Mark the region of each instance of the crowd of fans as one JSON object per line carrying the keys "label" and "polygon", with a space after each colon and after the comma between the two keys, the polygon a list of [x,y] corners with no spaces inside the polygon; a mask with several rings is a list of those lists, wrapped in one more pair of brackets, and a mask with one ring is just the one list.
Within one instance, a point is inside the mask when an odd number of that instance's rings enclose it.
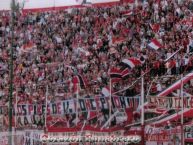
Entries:
{"label": "crowd of fans", "polygon": [[[25,13],[19,12],[15,13],[14,32],[15,36],[13,41],[14,45],[14,103],[17,94],[19,104],[37,103],[40,104],[45,103],[46,86],[49,85],[49,93],[48,98],[49,102],[62,100],[75,97],[72,80],[74,76],[81,75],[86,84],[86,88],[79,91],[79,97],[89,96],[93,96],[100,93],[102,88],[110,85],[110,81],[109,70],[114,67],[120,68],[120,64],[123,59],[134,57],[142,60],[142,65],[138,66],[131,70],[130,76],[126,79],[113,84],[113,92],[118,91],[132,84],[140,76],[142,72],[148,72],[145,76],[145,83],[147,85],[146,91],[154,77],[159,77],[152,87],[151,92],[155,94],[168,86],[179,78],[179,74],[190,72],[193,68],[193,27],[192,0],[183,1],[171,0],[149,0],[133,4],[123,3],[118,5],[107,7],[92,7],[59,11],[37,12],[31,12]],[[0,13],[0,103],[3,105],[8,104],[9,82],[9,70],[8,66],[11,44],[11,13],[6,11]],[[140,81],[124,92],[119,95],[135,96],[140,93]],[[157,39],[161,43],[163,47],[157,50],[147,47],[152,39]],[[193,83],[189,81],[186,85],[187,92],[193,95]],[[179,52],[166,62],[164,61],[181,48]],[[170,78],[162,79],[166,75],[170,75]]]}

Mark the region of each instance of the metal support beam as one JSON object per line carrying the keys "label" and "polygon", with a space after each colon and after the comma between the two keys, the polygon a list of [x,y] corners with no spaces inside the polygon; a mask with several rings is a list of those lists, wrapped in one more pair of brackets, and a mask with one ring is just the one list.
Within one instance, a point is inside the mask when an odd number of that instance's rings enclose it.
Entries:
{"label": "metal support beam", "polygon": [[141,134],[142,140],[141,145],[145,145],[145,134],[144,133],[145,129],[144,114],[144,76],[142,76],[141,79]]}
{"label": "metal support beam", "polygon": [[9,111],[8,109],[9,117],[9,145],[12,145],[12,117],[13,113],[12,115],[13,106],[12,102],[13,96],[13,76],[14,78],[13,71],[13,55],[14,39],[14,21],[15,17],[14,15],[16,14],[14,14],[16,6],[15,4],[15,0],[12,0],[11,7],[11,25],[10,23],[11,27],[10,25],[11,29],[11,42],[10,55],[9,70],[10,81],[8,82],[10,83],[9,86]]}

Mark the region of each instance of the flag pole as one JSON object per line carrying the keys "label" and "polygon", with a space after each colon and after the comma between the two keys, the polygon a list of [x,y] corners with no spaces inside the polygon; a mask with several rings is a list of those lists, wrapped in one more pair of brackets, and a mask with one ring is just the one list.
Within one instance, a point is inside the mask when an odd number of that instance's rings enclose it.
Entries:
{"label": "flag pole", "polygon": [[76,123],[75,121],[76,125],[77,127],[78,121],[78,106],[79,92],[79,85],[77,83],[77,88],[76,101]]}
{"label": "flag pole", "polygon": [[18,92],[16,87],[16,98],[15,111],[15,130],[17,126],[17,111],[18,99]]}
{"label": "flag pole", "polygon": [[[109,118],[111,118],[112,108],[112,100],[111,102],[112,98],[112,88],[111,77],[110,79],[110,85],[109,83],[110,87],[110,96],[109,109]],[[109,127],[111,124],[111,122],[109,122]]]}
{"label": "flag pole", "polygon": [[48,100],[48,84],[46,87],[46,103],[45,101],[46,105],[45,116],[45,127],[44,125],[45,129],[45,133],[47,129],[47,114],[48,102],[47,104]]}
{"label": "flag pole", "polygon": [[145,128],[144,121],[144,76],[142,76],[141,79],[141,108],[142,106],[141,113],[141,131],[142,141],[141,139],[142,144],[140,145],[145,145],[145,141],[144,130],[145,129],[144,126]]}
{"label": "flag pole", "polygon": [[181,100],[182,104],[181,105],[182,108],[181,109],[181,145],[184,145],[184,133],[183,129],[184,117],[183,113],[184,111],[184,103],[183,105],[184,101],[183,90],[183,79],[182,81],[183,77],[183,74],[181,74],[181,85],[180,94],[182,102]]}
{"label": "flag pole", "polygon": [[13,59],[14,49],[13,51],[14,43],[14,31],[15,15],[14,17],[15,9],[15,0],[11,0],[11,21],[10,25],[11,29],[11,41],[10,54],[9,69],[9,75],[10,79],[9,86],[9,105],[8,109],[9,119],[9,136],[8,141],[9,145],[12,145],[13,142],[12,137],[12,126],[13,108],[12,100],[13,98],[13,82],[14,84],[13,79],[14,79],[13,66],[14,68],[13,63]]}

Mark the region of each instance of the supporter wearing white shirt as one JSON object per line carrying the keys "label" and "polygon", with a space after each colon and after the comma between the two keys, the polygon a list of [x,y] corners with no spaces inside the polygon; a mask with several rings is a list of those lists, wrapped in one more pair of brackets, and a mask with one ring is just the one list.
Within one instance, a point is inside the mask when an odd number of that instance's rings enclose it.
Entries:
{"label": "supporter wearing white shirt", "polygon": [[189,44],[187,46],[187,51],[185,52],[190,53],[188,52],[193,51],[192,48],[193,50],[193,40],[190,36],[189,38]]}
{"label": "supporter wearing white shirt", "polygon": [[156,86],[157,87],[157,91],[160,92],[162,91],[162,87],[160,82],[158,82]]}
{"label": "supporter wearing white shirt", "polygon": [[167,8],[168,4],[167,0],[163,0],[162,2],[161,0],[162,9],[166,10],[165,9]]}
{"label": "supporter wearing white shirt", "polygon": [[191,78],[190,83],[193,88],[193,79],[192,80]]}
{"label": "supporter wearing white shirt", "polygon": [[189,57],[186,55],[184,58],[185,65],[188,65],[189,61]]}

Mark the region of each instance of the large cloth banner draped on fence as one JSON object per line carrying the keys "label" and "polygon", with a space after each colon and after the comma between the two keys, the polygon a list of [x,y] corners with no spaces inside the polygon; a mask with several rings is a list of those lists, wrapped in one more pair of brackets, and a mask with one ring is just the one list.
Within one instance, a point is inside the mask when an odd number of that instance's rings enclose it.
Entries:
{"label": "large cloth banner draped on fence", "polygon": [[185,97],[184,96],[183,101],[181,97],[165,97],[167,98],[159,97],[160,98],[156,97],[151,97],[149,101],[151,103],[155,105],[159,108],[172,109],[172,108],[175,109],[184,107],[185,108],[193,108],[193,97]]}
{"label": "large cloth banner draped on fence", "polygon": [[[40,139],[41,139],[41,135],[45,132],[42,130],[23,130],[21,131],[13,131],[12,138],[12,145],[43,145],[43,144]],[[8,139],[9,132],[1,132],[0,139],[0,145],[6,145],[10,144],[8,142],[9,137]]]}
{"label": "large cloth banner draped on fence", "polygon": [[157,145],[158,142],[160,142],[164,145],[172,144],[179,145],[181,141],[181,126],[175,126],[174,128],[170,128],[166,129],[165,127],[158,127],[148,126],[145,128],[145,132],[146,144],[151,145]]}
{"label": "large cloth banner draped on fence", "polygon": [[[49,103],[47,105],[47,114],[50,115],[55,115],[72,114],[78,112],[78,113],[90,111],[101,111],[110,108],[110,103],[111,105],[111,109],[112,108],[116,110],[117,109],[133,108],[136,109],[139,105],[139,97],[131,97],[117,96],[113,96],[111,102],[112,100],[111,104],[110,102],[110,97],[96,97],[98,96],[91,98],[79,98],[77,103],[77,99],[73,99],[55,102]],[[15,108],[13,113],[19,115],[19,116],[24,115],[41,115],[46,113],[46,104],[24,104],[20,105],[20,104],[16,106],[13,107]],[[0,113],[3,114],[3,113],[6,108],[6,106],[0,106]]]}

